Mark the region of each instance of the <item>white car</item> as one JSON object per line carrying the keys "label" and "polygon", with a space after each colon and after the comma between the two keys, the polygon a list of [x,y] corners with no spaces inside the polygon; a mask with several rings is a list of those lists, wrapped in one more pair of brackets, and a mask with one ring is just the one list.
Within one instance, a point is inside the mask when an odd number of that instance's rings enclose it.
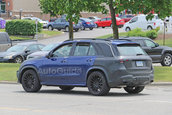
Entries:
{"label": "white car", "polygon": [[28,20],[32,20],[36,21],[36,20],[42,24],[43,24],[43,28],[46,28],[48,23],[47,21],[44,21],[39,18],[35,17],[24,17],[21,19]]}
{"label": "white car", "polygon": [[147,15],[140,14],[142,15],[138,15],[134,17],[128,22],[124,24],[124,29],[125,31],[129,31],[134,29],[136,28],[140,28],[144,30],[150,30],[154,29],[158,27],[162,28],[164,24],[164,23],[160,18],[159,20],[158,15],[154,14],[154,18],[153,16],[152,20],[147,20],[146,17]]}

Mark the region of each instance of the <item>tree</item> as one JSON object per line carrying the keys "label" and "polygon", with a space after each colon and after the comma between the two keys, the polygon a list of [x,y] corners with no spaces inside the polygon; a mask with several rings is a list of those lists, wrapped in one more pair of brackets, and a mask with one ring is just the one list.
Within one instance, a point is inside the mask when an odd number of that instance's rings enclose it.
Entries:
{"label": "tree", "polygon": [[116,13],[120,13],[122,11],[126,9],[129,9],[133,12],[131,13],[137,14],[138,12],[142,12],[144,14],[148,14],[147,19],[149,19],[153,18],[153,14],[150,12],[153,10],[155,14],[156,12],[161,19],[162,19],[166,17],[167,16],[171,15],[172,11],[172,0],[101,0],[109,6],[110,14],[111,12],[112,21],[113,37],[118,39],[119,38],[117,25],[116,24]]}
{"label": "tree", "polygon": [[73,22],[78,23],[79,18],[81,17],[80,12],[84,11],[93,12],[97,12],[99,11],[104,12],[106,11],[105,6],[101,4],[103,2],[100,0],[40,0],[40,7],[44,13],[48,14],[48,13],[52,16],[63,15],[61,14],[66,14],[66,20],[70,21],[69,22],[69,39],[72,40],[73,40]]}

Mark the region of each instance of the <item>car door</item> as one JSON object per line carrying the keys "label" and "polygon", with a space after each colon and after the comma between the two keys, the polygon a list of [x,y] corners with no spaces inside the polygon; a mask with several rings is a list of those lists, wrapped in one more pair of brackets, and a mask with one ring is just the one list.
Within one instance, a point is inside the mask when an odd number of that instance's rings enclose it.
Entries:
{"label": "car door", "polygon": [[162,49],[156,45],[153,41],[146,39],[145,41],[144,39],[145,45],[146,46],[142,47],[151,58],[152,58],[153,62],[159,62],[161,58]]}
{"label": "car door", "polygon": [[50,53],[48,57],[43,59],[43,61],[40,67],[39,68],[39,72],[41,80],[41,83],[48,85],[66,85],[70,83],[69,78],[70,77],[68,77],[72,70],[72,68],[68,66],[67,58],[68,60],[68,58],[71,54],[72,49],[73,45],[73,43],[66,43],[68,44],[63,44],[61,45]]}
{"label": "car door", "polygon": [[58,20],[55,20],[53,24],[53,28],[60,29],[60,27],[61,19],[56,19]]}
{"label": "car door", "polygon": [[99,26],[101,27],[105,27],[106,19],[107,18],[102,18],[100,21]]}
{"label": "car door", "polygon": [[133,18],[129,21],[129,26],[132,30],[133,29],[137,28],[139,24],[138,21],[138,17],[137,16]]}
{"label": "car door", "polygon": [[105,26],[111,26],[112,22],[111,18],[107,18],[107,20]]}
{"label": "car door", "polygon": [[67,19],[62,19],[61,21],[60,28],[65,29],[66,25],[69,25],[66,23],[69,23],[65,20]]}
{"label": "car door", "polygon": [[72,83],[70,84],[81,85],[85,86],[86,84],[86,75],[88,70],[93,64],[96,57],[96,51],[93,45],[87,42],[78,42],[76,45],[75,50],[74,48],[73,56],[72,56],[67,59],[68,65],[72,70],[72,72],[69,76],[69,81]]}

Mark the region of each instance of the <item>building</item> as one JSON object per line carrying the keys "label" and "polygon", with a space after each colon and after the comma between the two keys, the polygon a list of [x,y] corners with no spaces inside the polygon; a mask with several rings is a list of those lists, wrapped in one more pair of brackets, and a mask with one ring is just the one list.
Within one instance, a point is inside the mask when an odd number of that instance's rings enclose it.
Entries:
{"label": "building", "polygon": [[[39,0],[0,0],[0,17],[7,18],[14,18],[14,17],[18,18],[21,16],[19,15],[24,16],[31,16],[38,17],[44,20],[46,20],[50,19],[50,15],[44,14],[42,13],[40,8],[39,5]],[[80,14],[84,17],[93,16],[95,16],[101,17],[106,16],[99,13],[90,13],[84,12]]]}

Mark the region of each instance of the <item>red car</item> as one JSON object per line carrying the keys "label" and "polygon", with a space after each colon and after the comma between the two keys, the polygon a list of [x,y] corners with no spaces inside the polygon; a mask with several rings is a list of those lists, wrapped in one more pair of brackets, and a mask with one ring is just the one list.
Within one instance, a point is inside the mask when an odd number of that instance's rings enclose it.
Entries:
{"label": "red car", "polygon": [[[101,20],[94,22],[95,23],[97,27],[103,27],[101,28],[108,27],[112,27],[112,22],[111,17],[104,17],[106,18],[102,18]],[[116,20],[117,25],[120,29],[121,26],[122,28],[125,23],[124,19],[119,19],[121,18],[116,17],[117,21]]]}
{"label": "red car", "polygon": [[125,20],[125,22],[126,22],[130,21],[134,16],[135,15],[122,15],[118,17]]}

